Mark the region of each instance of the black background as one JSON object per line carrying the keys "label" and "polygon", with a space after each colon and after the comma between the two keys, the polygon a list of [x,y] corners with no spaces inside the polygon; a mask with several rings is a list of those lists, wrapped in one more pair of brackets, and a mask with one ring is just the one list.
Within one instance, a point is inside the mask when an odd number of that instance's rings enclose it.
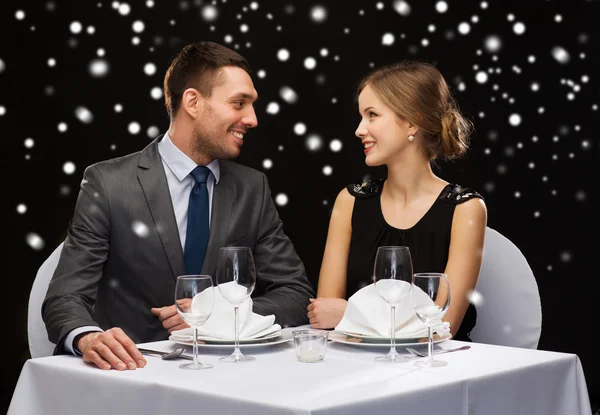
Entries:
{"label": "black background", "polygon": [[[356,82],[372,67],[409,57],[435,63],[449,82],[464,113],[475,122],[476,131],[466,159],[439,165],[439,173],[444,179],[477,189],[486,198],[490,225],[513,241],[525,254],[537,278],[543,306],[543,327],[539,349],[575,353],[581,358],[591,398],[596,403],[600,389],[597,346],[590,338],[597,329],[598,167],[599,143],[597,126],[599,98],[600,5],[595,1],[449,1],[446,13],[436,11],[436,1],[410,0],[410,14],[397,12],[394,1],[255,1],[228,0],[224,2],[154,0],[152,8],[144,1],[130,1],[130,13],[122,14],[108,1],[1,1],[0,8],[0,164],[2,175],[2,217],[9,226],[3,228],[2,309],[7,326],[3,335],[2,408],[7,408],[23,363],[29,357],[26,329],[28,295],[38,267],[62,240],[74,206],[83,169],[91,163],[140,150],[169,125],[162,99],[151,98],[151,88],[160,87],[170,58],[187,42],[209,40],[233,47],[250,61],[260,98],[256,105],[259,127],[247,134],[240,162],[266,172],[274,195],[285,194],[289,202],[278,207],[286,229],[316,286],[332,202],[342,186],[368,176],[381,177],[385,171],[365,167],[360,142],[353,135],[359,119],[354,100]],[[102,47],[109,70],[103,77],[93,76],[88,68]],[[327,11],[324,22],[311,19],[311,10],[319,4]],[[296,91],[297,101],[288,103],[279,92],[286,85]],[[494,52],[485,47],[487,36],[498,36],[502,47]],[[310,135],[319,136],[322,147],[311,150],[306,146]],[[94,115],[90,123],[77,117],[79,106]],[[213,22],[202,17],[208,6],[219,11]],[[568,51],[568,60],[555,59],[555,46]],[[306,57],[315,57],[317,67],[308,70],[303,63]],[[281,48],[289,50],[290,58],[282,62],[276,55]],[[384,45],[381,39],[386,32],[394,35],[394,44]],[[153,63],[157,71],[150,76],[143,71],[146,63]],[[300,122],[306,125],[306,133],[297,135],[293,127]],[[333,138],[342,143],[340,152],[329,149]],[[459,33],[460,22],[469,22],[469,34]],[[526,32],[517,35],[512,26],[523,22]],[[145,30],[136,34],[132,25],[142,20]],[[488,81],[479,84],[475,75],[484,70]],[[513,113],[522,117],[519,126],[508,122]],[[267,113],[267,105],[278,102],[279,112]],[[82,31],[73,34],[72,22],[81,22]],[[136,135],[128,130],[133,121],[141,127]],[[74,172],[65,173],[64,165],[73,162]],[[64,133],[57,128],[62,121],[68,126]],[[265,159],[272,160],[272,168],[262,166]],[[331,167],[331,175],[322,174],[325,166]],[[115,104],[122,104],[122,112],[114,111]]]}

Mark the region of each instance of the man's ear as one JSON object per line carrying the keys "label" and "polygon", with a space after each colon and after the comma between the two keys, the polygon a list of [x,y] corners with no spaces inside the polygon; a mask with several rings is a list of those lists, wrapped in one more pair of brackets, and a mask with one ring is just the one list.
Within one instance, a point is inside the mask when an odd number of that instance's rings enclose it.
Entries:
{"label": "man's ear", "polygon": [[187,88],[183,93],[182,98],[181,109],[185,111],[188,115],[194,119],[198,117],[200,111],[203,104],[203,99],[198,90],[191,88]]}

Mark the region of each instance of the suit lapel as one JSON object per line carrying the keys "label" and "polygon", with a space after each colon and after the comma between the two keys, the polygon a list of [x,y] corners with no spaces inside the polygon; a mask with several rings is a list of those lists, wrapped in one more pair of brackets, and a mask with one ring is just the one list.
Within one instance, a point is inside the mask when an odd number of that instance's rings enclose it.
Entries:
{"label": "suit lapel", "polygon": [[221,176],[219,182],[215,186],[213,190],[210,230],[209,237],[209,241],[205,258],[202,269],[202,273],[213,276],[214,281],[219,249],[225,245],[229,230],[231,212],[233,200],[233,181],[228,173],[226,163],[220,162],[220,166]]}
{"label": "suit lapel", "polygon": [[158,150],[157,144],[163,136],[161,135],[142,151],[138,165],[138,178],[144,194],[164,250],[168,259],[173,274],[173,278],[185,274],[185,268],[183,258],[183,251],[181,244],[166,177]]}

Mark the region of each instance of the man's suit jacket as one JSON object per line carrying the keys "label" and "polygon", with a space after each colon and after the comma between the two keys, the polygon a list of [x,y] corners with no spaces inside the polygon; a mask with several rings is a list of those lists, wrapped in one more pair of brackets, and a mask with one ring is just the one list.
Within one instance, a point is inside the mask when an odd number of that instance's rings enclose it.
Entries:
{"label": "man's suit jacket", "polygon": [[[62,352],[64,339],[69,332],[78,327],[90,325],[103,328],[120,327],[137,343],[167,339],[168,334],[156,316],[151,314],[150,308],[173,305],[176,276],[185,274],[183,253],[164,168],[157,147],[160,136],[140,152],[95,164],[86,168],[76,206],[58,265],[48,289],[42,310],[50,340],[57,345],[56,353]],[[223,159],[220,163],[220,179],[213,191],[210,236],[202,273],[214,276],[219,248],[225,246],[247,246],[253,250],[257,273],[257,282],[253,296],[254,312],[264,315],[275,314],[278,324],[293,326],[307,323],[306,308],[314,292],[306,276],[305,268],[297,255],[291,242],[282,230],[282,223],[273,202],[266,176],[262,172]]]}

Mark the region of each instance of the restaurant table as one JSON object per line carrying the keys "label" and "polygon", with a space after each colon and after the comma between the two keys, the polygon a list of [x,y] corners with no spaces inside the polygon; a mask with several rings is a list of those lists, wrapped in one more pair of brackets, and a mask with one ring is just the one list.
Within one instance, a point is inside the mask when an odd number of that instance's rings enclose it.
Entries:
{"label": "restaurant table", "polygon": [[[104,371],[84,363],[80,357],[64,355],[31,359],[24,364],[8,411],[9,415],[75,414],[79,415],[230,414],[411,414],[492,415],[497,414],[556,415],[591,415],[591,410],[585,379],[579,358],[572,354],[471,343],[472,349],[435,356],[448,362],[446,367],[424,368],[415,365],[416,356],[410,362],[391,364],[374,361],[375,357],[388,351],[384,348],[376,349],[329,342],[324,361],[316,363],[304,363],[297,360],[292,342],[258,348],[242,348],[242,352],[256,357],[256,361],[240,363],[219,362],[219,357],[228,355],[232,350],[220,349],[212,350],[200,349],[201,361],[213,364],[213,368],[197,371],[180,369],[179,365],[186,360],[168,360],[147,356],[147,366],[133,371]],[[168,351],[181,346],[170,341],[143,344],[145,348]],[[468,343],[449,340],[438,345],[443,348],[457,347]]]}

